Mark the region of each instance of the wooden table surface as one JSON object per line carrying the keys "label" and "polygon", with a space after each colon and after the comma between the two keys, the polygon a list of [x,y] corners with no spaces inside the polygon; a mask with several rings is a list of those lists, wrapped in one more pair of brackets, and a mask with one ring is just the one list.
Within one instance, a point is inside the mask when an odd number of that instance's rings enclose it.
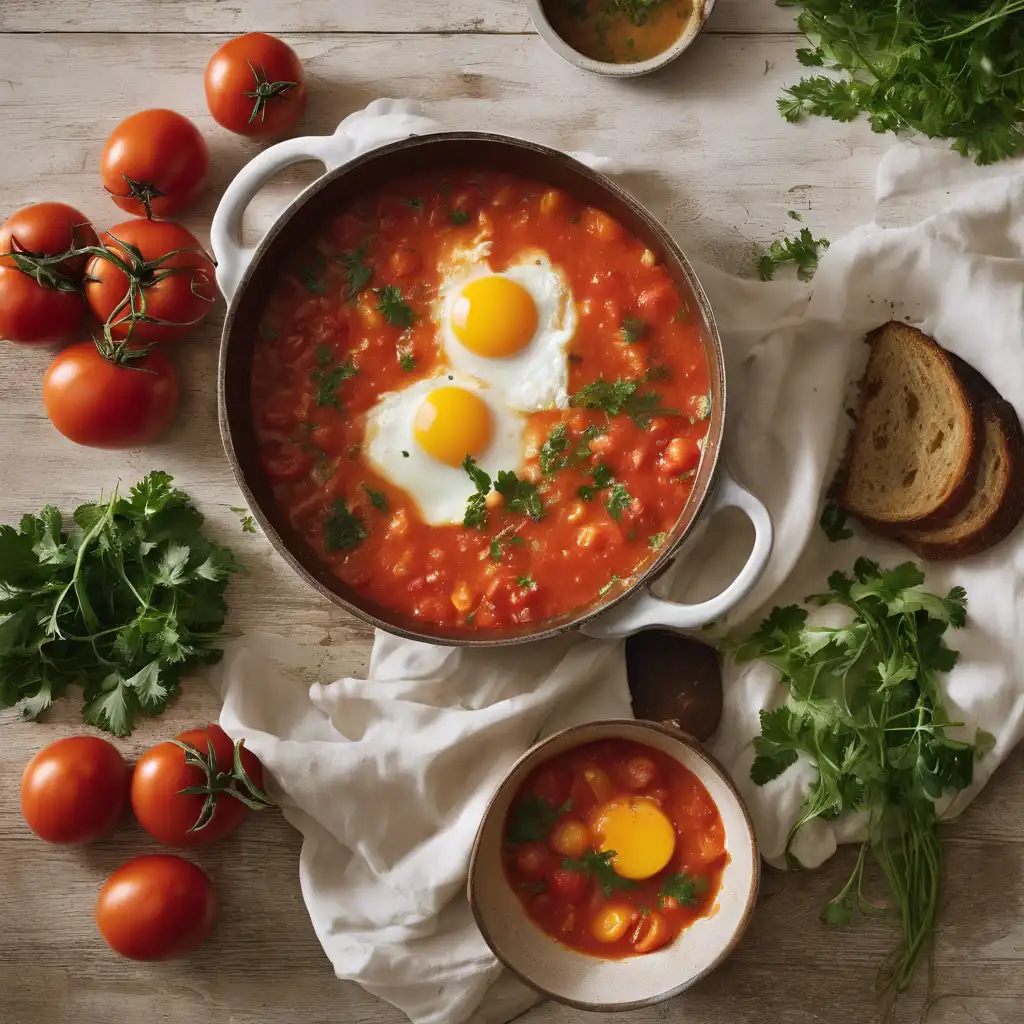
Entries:
{"label": "wooden table surface", "polygon": [[[519,0],[4,0],[0,4],[0,214],[43,197],[68,201],[106,228],[123,218],[99,188],[98,161],[106,136],[122,116],[151,106],[171,106],[193,118],[205,133],[214,156],[210,185],[183,221],[205,240],[217,197],[258,147],[218,129],[205,108],[201,73],[213,50],[229,35],[258,29],[283,33],[305,62],[311,95],[303,132],[328,134],[342,117],[380,96],[418,97],[435,117],[452,126],[496,128],[568,149],[586,149],[622,158],[638,169],[625,178],[694,255],[734,270],[749,268],[751,248],[792,228],[785,211],[799,209],[812,229],[833,238],[871,217],[874,168],[890,141],[871,134],[866,123],[787,126],[776,113],[775,96],[798,75],[791,13],[767,0],[720,0],[707,32],[686,56],[660,75],[623,83],[589,77],[564,64],[535,36]],[[18,786],[23,763],[47,741],[81,729],[78,705],[66,699],[38,725],[0,711],[0,1024],[306,1024],[399,1022],[400,1013],[333,975],[304,911],[297,879],[299,837],[275,814],[250,822],[235,839],[196,855],[219,889],[224,909],[212,940],[193,957],[170,964],[139,965],[118,959],[101,941],[91,920],[96,894],[106,875],[127,858],[155,847],[136,827],[82,851],[45,847],[28,832],[18,810]],[[217,533],[235,545],[252,572],[231,589],[232,626],[285,631],[309,646],[312,666],[329,654],[351,673],[365,670],[371,634],[297,581],[261,538],[242,534],[230,507],[240,502],[215,426],[215,367],[221,308],[178,351],[184,398],[176,424],[163,441],[145,450],[109,454],[76,447],[52,431],[38,394],[47,354],[5,347],[0,365],[0,521],[9,522],[49,501],[66,509],[158,467],[170,471],[197,500]],[[683,998],[615,1019],[703,1024],[869,1024],[883,1015],[871,992],[875,969],[895,938],[893,918],[876,916],[843,933],[824,929],[817,910],[841,885],[853,862],[847,850],[817,874],[767,874],[752,927],[729,963]],[[896,1020],[941,1024],[1019,1022],[1024,1001],[1024,842],[1024,778],[1018,753],[959,821],[945,830],[946,880],[928,1005],[924,982],[897,1006]],[[217,701],[201,680],[193,680],[162,720],[146,722],[121,748],[130,755],[187,725],[217,717]],[[317,170],[277,180],[249,210],[254,232]],[[545,1003],[523,1018],[533,1024],[575,1024],[590,1016]]]}

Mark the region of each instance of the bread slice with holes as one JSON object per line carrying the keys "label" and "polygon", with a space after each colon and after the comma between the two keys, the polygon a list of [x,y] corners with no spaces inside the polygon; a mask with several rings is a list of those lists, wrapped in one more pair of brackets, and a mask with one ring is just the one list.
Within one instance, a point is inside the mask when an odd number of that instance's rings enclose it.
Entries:
{"label": "bread slice with holes", "polygon": [[867,336],[872,350],[861,386],[859,406],[844,468],[840,503],[847,511],[879,531],[893,533],[895,528],[927,528],[947,522],[962,510],[972,495],[984,436],[979,404],[961,381],[949,357],[934,340],[909,325],[892,320]]}
{"label": "bread slice with holes", "polygon": [[1024,432],[1015,410],[978,371],[950,353],[950,359],[967,388],[980,401],[984,425],[984,436],[977,475],[972,493],[964,508],[947,523],[931,529],[911,529],[900,532],[899,538],[923,559],[934,561],[955,559],[981,553],[1005,539],[1024,517]]}

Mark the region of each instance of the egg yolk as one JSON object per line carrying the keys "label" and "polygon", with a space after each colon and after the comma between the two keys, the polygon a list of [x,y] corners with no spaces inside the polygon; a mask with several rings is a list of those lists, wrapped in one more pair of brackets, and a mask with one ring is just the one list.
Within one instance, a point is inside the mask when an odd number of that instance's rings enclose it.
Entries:
{"label": "egg yolk", "polygon": [[501,275],[488,275],[471,280],[460,291],[451,308],[451,327],[458,340],[468,349],[478,355],[489,358],[507,357],[520,351],[529,344],[537,330],[539,318],[535,302],[529,291],[519,283]]}
{"label": "egg yolk", "polygon": [[426,397],[416,413],[413,425],[414,437],[425,452],[440,462],[458,468],[467,455],[478,456],[488,447],[492,438],[493,428],[491,413],[486,403],[474,392],[455,386],[437,388]]}
{"label": "egg yolk", "polygon": [[608,802],[596,811],[593,820],[593,830],[599,841],[601,852],[614,851],[611,864],[618,876],[638,881],[651,877],[666,867],[674,852],[676,837],[670,820],[653,801],[642,798],[622,798]]}

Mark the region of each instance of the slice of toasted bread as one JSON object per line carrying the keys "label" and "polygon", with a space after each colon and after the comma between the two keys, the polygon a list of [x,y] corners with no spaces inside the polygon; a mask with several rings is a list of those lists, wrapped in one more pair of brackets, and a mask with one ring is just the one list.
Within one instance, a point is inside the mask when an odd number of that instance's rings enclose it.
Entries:
{"label": "slice of toasted bread", "polygon": [[840,504],[852,514],[883,533],[908,527],[923,528],[942,524],[960,512],[972,494],[980,456],[984,429],[979,404],[960,380],[948,355],[930,338],[907,324],[891,321],[867,336],[872,351],[861,387],[859,409],[844,468]]}
{"label": "slice of toasted bread", "polygon": [[900,532],[899,539],[927,561],[948,560],[977,554],[995,545],[1009,535],[1024,516],[1024,433],[1016,412],[980,373],[952,354],[951,359],[964,383],[981,402],[985,434],[974,491],[964,508],[946,524],[929,530],[912,529]]}

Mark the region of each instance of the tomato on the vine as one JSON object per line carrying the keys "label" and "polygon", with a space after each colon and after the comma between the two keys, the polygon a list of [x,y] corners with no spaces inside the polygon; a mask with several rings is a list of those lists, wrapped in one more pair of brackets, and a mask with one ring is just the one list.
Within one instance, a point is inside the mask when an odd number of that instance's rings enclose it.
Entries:
{"label": "tomato on the vine", "polygon": [[277,37],[255,31],[230,40],[218,49],[208,64],[205,74],[205,91],[210,112],[221,126],[238,134],[256,137],[270,137],[282,135],[291,130],[304,111],[307,98],[307,88],[302,64],[292,48]]}
{"label": "tomato on the vine", "polygon": [[[31,257],[52,257],[71,250],[99,244],[95,230],[84,214],[69,205],[58,202],[38,202],[16,211],[0,227],[0,266],[14,267],[27,265],[31,270]],[[55,264],[52,269],[64,275],[80,279],[88,256],[83,254]]]}
{"label": "tomato on the vine", "polygon": [[111,833],[121,817],[129,791],[129,769],[119,751],[108,741],[95,736],[83,735],[59,739],[40,750],[29,762],[24,771],[21,786],[21,810],[29,828],[44,841],[62,844],[87,844]]}
{"label": "tomato on the vine", "polygon": [[160,351],[132,351],[124,345],[112,345],[101,340],[77,343],[59,352],[43,376],[42,397],[48,417],[58,431],[77,444],[98,448],[117,449],[141,446],[156,438],[169,424],[177,407],[179,392],[177,378],[173,365]]}
{"label": "tomato on the vine", "polygon": [[214,264],[193,235],[180,225],[171,222],[136,219],[120,223],[103,234],[100,240],[107,252],[92,257],[86,266],[85,297],[94,314],[109,330],[111,337],[141,343],[164,342],[183,335],[208,313],[216,297]]}
{"label": "tomato on the vine", "polygon": [[203,845],[236,831],[249,809],[263,809],[273,805],[262,791],[263,773],[259,760],[239,742],[235,745],[219,725],[212,724],[187,731],[146,751],[136,765],[131,784],[131,801],[134,814],[143,828],[160,841],[173,846]]}
{"label": "tomato on the vine", "polygon": [[183,858],[166,854],[141,855],[127,862],[111,875],[100,892],[96,910],[96,919],[101,934],[110,947],[126,958],[143,961],[169,959],[183,956],[195,949],[205,940],[215,922],[217,907],[216,898],[210,880],[200,868]]}
{"label": "tomato on the vine", "polygon": [[109,138],[102,155],[100,168],[103,185],[117,206],[137,216],[168,216],[190,203],[200,193],[208,174],[210,159],[208,148],[198,128],[186,117],[168,109],[150,109],[131,115],[119,123]]}
{"label": "tomato on the vine", "polygon": [[85,310],[85,304],[81,291],[47,286],[38,283],[35,278],[18,269],[2,266],[0,270],[0,338],[19,344],[32,345],[45,345],[65,342],[75,335]]}

